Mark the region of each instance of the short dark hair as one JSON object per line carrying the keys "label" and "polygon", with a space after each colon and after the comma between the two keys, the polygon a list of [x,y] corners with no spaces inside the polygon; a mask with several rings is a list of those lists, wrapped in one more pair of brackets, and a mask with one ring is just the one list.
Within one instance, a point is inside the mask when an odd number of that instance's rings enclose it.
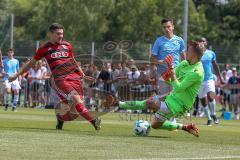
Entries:
{"label": "short dark hair", "polygon": [[58,23],[52,23],[49,27],[49,31],[52,32],[56,30],[57,29],[63,29],[64,31],[64,26]]}
{"label": "short dark hair", "polygon": [[172,22],[170,23],[174,24],[173,19],[169,18],[164,18],[163,20],[162,18],[161,24],[167,23],[168,22]]}
{"label": "short dark hair", "polygon": [[194,51],[198,56],[199,59],[202,57],[205,49],[203,45],[202,47],[197,41],[190,41],[188,44],[188,46],[192,46]]}
{"label": "short dark hair", "polygon": [[14,49],[13,48],[9,48],[8,51],[13,51],[14,53]]}
{"label": "short dark hair", "polygon": [[200,37],[198,40],[198,42],[206,42],[207,44],[207,39],[204,37]]}

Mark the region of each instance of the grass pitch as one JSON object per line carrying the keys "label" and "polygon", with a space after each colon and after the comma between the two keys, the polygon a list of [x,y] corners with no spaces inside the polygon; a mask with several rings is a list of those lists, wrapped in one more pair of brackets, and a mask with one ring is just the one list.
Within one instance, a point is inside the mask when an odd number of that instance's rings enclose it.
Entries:
{"label": "grass pitch", "polygon": [[[110,159],[185,159],[240,159],[240,121],[227,121],[221,120],[219,125],[214,125],[211,127],[206,127],[206,118],[194,118],[193,121],[197,123],[201,133],[199,139],[182,131],[177,131],[151,130],[149,137],[135,137],[132,132],[134,121],[127,121],[119,119],[119,113],[110,113],[102,117],[102,130],[98,133],[94,131],[93,127],[86,122],[81,122],[77,121],[66,123],[63,131],[59,131],[55,130],[55,119],[54,110],[24,109],[18,109],[17,113],[10,111],[4,111],[0,107],[0,159],[3,160],[36,160],[40,159],[47,160],[74,160],[101,159],[105,160]],[[190,122],[190,120],[183,119],[178,121]]]}

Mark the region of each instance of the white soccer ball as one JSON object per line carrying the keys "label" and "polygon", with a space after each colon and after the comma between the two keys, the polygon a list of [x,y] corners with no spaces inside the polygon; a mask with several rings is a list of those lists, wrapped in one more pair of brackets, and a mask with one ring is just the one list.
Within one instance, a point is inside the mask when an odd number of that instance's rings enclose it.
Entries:
{"label": "white soccer ball", "polygon": [[140,136],[148,136],[151,128],[149,122],[144,120],[139,120],[135,122],[134,129],[133,131],[135,135]]}

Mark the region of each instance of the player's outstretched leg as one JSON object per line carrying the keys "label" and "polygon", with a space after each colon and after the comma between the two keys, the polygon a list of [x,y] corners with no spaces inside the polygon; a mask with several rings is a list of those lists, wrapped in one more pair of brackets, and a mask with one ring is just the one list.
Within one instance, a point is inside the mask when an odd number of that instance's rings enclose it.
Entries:
{"label": "player's outstretched leg", "polygon": [[194,123],[192,123],[188,125],[183,125],[182,130],[186,131],[191,134],[192,134],[197,137],[199,137],[199,130]]}
{"label": "player's outstretched leg", "polygon": [[195,137],[199,137],[199,129],[194,125],[196,124],[192,123],[188,125],[184,125],[182,124],[169,121],[170,120],[161,121],[159,118],[155,117],[152,122],[151,126],[153,127],[151,128],[158,129],[163,129],[171,131],[174,130],[179,129],[187,132],[194,135]]}
{"label": "player's outstretched leg", "polygon": [[97,131],[101,129],[101,120],[97,118],[94,119],[90,112],[89,111],[84,105],[83,103],[77,103],[75,107],[79,114],[91,123],[95,129],[96,131],[97,129]]}
{"label": "player's outstretched leg", "polygon": [[114,106],[118,106],[119,105],[119,101],[116,99],[117,98],[111,95],[107,95],[105,100],[103,101],[103,105],[106,109],[107,108]]}

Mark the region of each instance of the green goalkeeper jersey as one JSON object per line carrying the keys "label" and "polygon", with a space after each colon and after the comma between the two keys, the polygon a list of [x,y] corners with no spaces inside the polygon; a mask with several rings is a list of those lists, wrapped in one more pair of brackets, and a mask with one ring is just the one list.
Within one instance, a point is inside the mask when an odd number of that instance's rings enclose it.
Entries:
{"label": "green goalkeeper jersey", "polygon": [[192,107],[198,93],[201,85],[204,78],[204,72],[203,67],[201,62],[198,62],[192,65],[186,60],[184,60],[176,67],[175,72],[177,79],[169,83],[173,86],[173,93],[168,96],[167,96],[165,101],[168,106],[169,109],[173,115],[177,117],[182,115],[187,111],[189,111]]}

